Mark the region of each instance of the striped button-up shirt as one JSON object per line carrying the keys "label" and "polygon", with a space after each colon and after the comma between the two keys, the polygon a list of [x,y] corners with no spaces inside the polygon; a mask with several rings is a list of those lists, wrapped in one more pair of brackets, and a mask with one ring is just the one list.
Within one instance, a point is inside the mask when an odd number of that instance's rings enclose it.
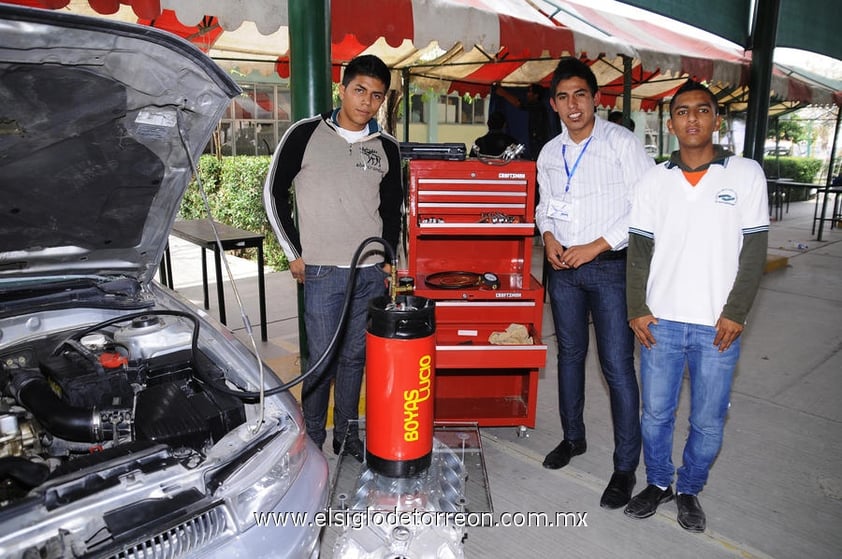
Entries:
{"label": "striped button-up shirt", "polygon": [[536,161],[540,200],[536,210],[536,223],[541,234],[550,231],[564,247],[587,244],[603,236],[614,251],[626,247],[628,242],[629,215],[635,185],[644,172],[655,164],[653,158],[647,155],[640,140],[626,128],[595,117],[595,123],[590,137],[577,145],[565,130],[545,145]]}

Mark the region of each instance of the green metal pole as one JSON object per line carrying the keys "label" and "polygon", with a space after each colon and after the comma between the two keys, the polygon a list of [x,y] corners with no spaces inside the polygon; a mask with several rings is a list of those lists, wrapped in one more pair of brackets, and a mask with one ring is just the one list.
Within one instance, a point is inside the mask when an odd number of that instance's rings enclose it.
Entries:
{"label": "green metal pole", "polygon": [[743,155],[753,159],[762,165],[764,154],[765,137],[770,96],[774,46],[776,38],[780,4],[780,0],[768,0],[755,5],[755,28],[753,32],[752,59],[750,70],[749,97]]}
{"label": "green metal pole", "polygon": [[[288,0],[289,35],[290,45],[290,80],[292,119],[296,121],[329,110],[332,102],[331,89],[330,0]],[[299,347],[301,359],[301,369],[306,371],[309,354],[307,350],[307,337],[304,322],[304,295],[303,286],[299,284],[297,292],[299,335]]]}
{"label": "green metal pole", "polygon": [[663,99],[658,101],[658,155],[663,157],[665,150],[664,125],[664,103]]}
{"label": "green metal pole", "polygon": [[331,109],[331,89],[330,0],[288,0],[289,33],[290,47],[290,80],[292,112],[293,120],[306,118]]}

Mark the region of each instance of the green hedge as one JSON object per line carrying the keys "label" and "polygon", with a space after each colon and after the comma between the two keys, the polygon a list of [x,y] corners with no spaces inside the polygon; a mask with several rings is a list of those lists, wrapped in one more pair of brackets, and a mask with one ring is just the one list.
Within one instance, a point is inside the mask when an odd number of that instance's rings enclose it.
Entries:
{"label": "green hedge", "polygon": [[[781,177],[786,178],[791,178],[794,182],[805,183],[813,183],[822,166],[821,159],[800,157],[777,157],[772,156],[764,159],[763,164],[763,168],[767,178],[772,179]],[[801,201],[809,198],[809,191],[802,189],[792,189],[791,194],[791,201]]]}
{"label": "green hedge", "polygon": [[[270,156],[230,156],[219,159],[212,155],[203,155],[199,162],[199,176],[207,196],[210,208],[215,220],[235,227],[265,234],[264,253],[266,265],[279,270],[288,270],[288,263],[268,222],[263,204],[263,186],[270,162]],[[206,217],[205,207],[195,177],[189,185],[179,210],[179,217],[186,219],[198,219]],[[257,251],[250,249],[243,251],[243,256],[254,259]]]}
{"label": "green hedge", "polygon": [[765,158],[763,164],[763,168],[768,178],[776,178],[780,177],[791,178],[796,182],[807,183],[812,183],[821,169],[822,163],[821,159],[800,157],[788,157],[784,156],[776,158],[774,156]]}

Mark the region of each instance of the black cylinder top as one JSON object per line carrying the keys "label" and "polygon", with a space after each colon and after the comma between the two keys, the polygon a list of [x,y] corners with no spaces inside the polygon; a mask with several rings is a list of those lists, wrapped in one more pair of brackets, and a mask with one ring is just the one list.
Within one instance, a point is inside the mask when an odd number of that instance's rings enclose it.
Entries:
{"label": "black cylinder top", "polygon": [[[409,339],[426,337],[435,333],[434,301],[423,297],[408,295],[398,295],[395,301],[397,308],[392,308],[392,299],[388,296],[384,296],[373,299],[369,302],[368,332],[379,337]],[[400,307],[406,307],[405,311]]]}

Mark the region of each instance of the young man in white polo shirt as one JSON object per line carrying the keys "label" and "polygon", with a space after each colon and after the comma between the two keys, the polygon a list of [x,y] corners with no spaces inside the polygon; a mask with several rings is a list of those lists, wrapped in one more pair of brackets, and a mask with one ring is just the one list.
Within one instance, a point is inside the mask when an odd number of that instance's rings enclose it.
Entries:
{"label": "young man in white polo shirt", "polygon": [[720,129],[717,100],[705,86],[691,81],[679,88],[670,103],[669,131],[677,136],[680,149],[672,154],[670,160],[649,170],[638,183],[631,212],[627,270],[627,299],[629,323],[641,345],[642,435],[648,486],[630,501],[624,512],[635,519],[653,516],[659,504],[673,499],[672,483],[676,471],[671,460],[675,417],[685,366],[689,369],[691,397],[690,428],[676,482],[678,523],[690,532],[703,532],[707,522],[697,496],[707,481],[710,468],[720,449],[729,400],[732,377],[740,352],[740,335],[760,282],[765,262],[769,227],[766,181],[761,167],[752,160],[738,157],[713,142],[713,133]]}

